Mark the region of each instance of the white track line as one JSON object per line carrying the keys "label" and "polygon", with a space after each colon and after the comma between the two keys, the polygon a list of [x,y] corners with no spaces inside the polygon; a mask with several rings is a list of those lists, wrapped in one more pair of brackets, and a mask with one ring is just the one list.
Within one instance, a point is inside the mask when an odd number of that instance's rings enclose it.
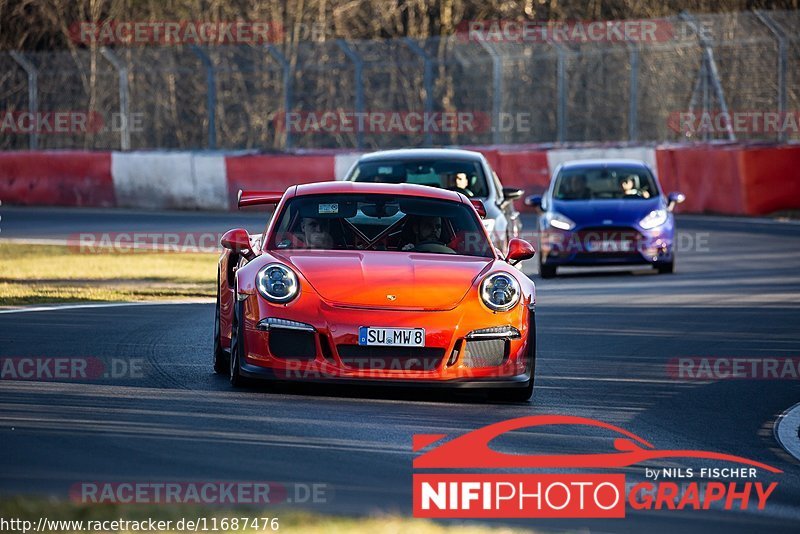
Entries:
{"label": "white track line", "polygon": [[32,245],[64,246],[70,245],[67,239],[32,238],[0,238],[0,243]]}
{"label": "white track line", "polygon": [[[172,253],[200,253],[217,254],[222,251],[222,246],[216,246],[212,249],[195,245],[189,246],[184,246],[185,250],[181,250],[181,245],[166,244],[155,242],[130,242],[126,240],[120,252],[120,244],[106,243],[102,242],[83,244],[78,240],[73,238],[67,239],[33,238],[0,238],[0,244],[17,244],[35,246],[66,246],[79,249],[76,252],[91,253],[96,249],[107,250],[113,252],[128,253],[132,250]],[[84,246],[90,249],[86,252],[82,251]],[[143,235],[148,233],[142,231]]]}
{"label": "white track line", "polygon": [[26,307],[7,309],[0,309],[0,314],[39,312],[79,309],[108,308],[108,307],[141,306],[187,304],[208,303],[213,302],[213,299],[203,300],[199,299],[195,300],[166,301],[150,302],[130,302],[112,303],[90,304],[73,304],[48,306]]}
{"label": "white track line", "polygon": [[790,454],[795,458],[800,460],[800,438],[798,435],[798,429],[800,429],[800,402],[784,412],[778,419],[774,426],[774,435],[779,444]]}
{"label": "white track line", "polygon": [[721,216],[694,214],[683,214],[677,213],[678,220],[704,221],[721,222],[730,222],[754,224],[787,225],[800,225],[800,220],[781,217],[782,218],[754,217],[732,216]]}

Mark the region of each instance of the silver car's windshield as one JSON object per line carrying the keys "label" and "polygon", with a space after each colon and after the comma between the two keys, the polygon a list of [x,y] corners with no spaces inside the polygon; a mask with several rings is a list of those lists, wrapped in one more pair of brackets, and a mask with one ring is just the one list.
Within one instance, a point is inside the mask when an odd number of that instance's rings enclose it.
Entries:
{"label": "silver car's windshield", "polygon": [[479,161],[441,158],[441,159],[395,160],[371,160],[358,163],[349,177],[348,181],[387,183],[405,183],[431,186],[460,192],[469,197],[484,198],[488,196],[488,189],[486,177]]}

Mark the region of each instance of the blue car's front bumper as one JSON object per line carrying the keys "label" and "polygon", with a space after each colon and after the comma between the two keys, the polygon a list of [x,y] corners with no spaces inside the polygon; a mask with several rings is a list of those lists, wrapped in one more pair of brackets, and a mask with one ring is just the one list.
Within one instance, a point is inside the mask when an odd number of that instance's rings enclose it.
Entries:
{"label": "blue car's front bumper", "polygon": [[551,228],[541,233],[540,246],[541,261],[543,265],[554,266],[628,265],[670,263],[674,258],[674,227],[670,223],[649,231],[631,227],[604,227],[590,226],[578,227],[570,231],[562,231]]}

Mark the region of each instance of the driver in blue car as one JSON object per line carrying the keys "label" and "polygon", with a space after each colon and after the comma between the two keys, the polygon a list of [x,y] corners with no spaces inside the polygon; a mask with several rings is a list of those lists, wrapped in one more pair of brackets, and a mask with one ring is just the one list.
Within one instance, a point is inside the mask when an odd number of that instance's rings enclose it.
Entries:
{"label": "driver in blue car", "polygon": [[647,191],[638,187],[638,176],[634,175],[629,175],[620,178],[620,185],[622,192],[625,196],[634,196],[646,198],[650,198],[650,193]]}

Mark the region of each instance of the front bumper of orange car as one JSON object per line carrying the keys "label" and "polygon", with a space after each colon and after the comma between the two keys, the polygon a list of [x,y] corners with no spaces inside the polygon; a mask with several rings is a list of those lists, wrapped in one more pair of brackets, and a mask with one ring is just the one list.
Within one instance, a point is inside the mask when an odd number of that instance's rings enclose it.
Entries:
{"label": "front bumper of orange car", "polygon": [[[244,359],[241,363],[241,374],[249,378],[285,381],[354,383],[407,386],[482,388],[526,387],[534,374],[536,346],[534,303],[524,301],[508,312],[494,313],[478,303],[463,303],[452,310],[440,311],[418,311],[354,308],[334,306],[318,301],[315,307],[274,306],[254,294],[239,304],[244,323]],[[359,328],[366,327],[425,328],[425,347],[363,346],[358,344]]]}

